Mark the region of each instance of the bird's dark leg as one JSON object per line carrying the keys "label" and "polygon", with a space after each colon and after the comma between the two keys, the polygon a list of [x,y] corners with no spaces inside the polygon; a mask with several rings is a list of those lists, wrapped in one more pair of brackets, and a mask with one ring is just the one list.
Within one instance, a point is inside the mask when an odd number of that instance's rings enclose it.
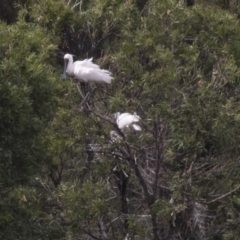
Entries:
{"label": "bird's dark leg", "polygon": [[83,110],[89,110],[89,104],[90,104],[89,102],[90,98],[93,94],[95,92],[96,88],[94,89],[91,88],[89,83],[87,82],[88,83],[83,82],[85,83],[81,83],[82,88],[83,86],[84,91],[84,95],[85,95],[80,105]]}
{"label": "bird's dark leg", "polygon": [[80,86],[84,96],[86,95],[86,83],[81,81],[80,82]]}
{"label": "bird's dark leg", "polygon": [[89,84],[90,83],[84,83],[84,92],[85,96],[80,105],[84,108],[82,109],[88,109],[89,105],[88,102],[90,98],[90,97],[92,94],[92,90]]}

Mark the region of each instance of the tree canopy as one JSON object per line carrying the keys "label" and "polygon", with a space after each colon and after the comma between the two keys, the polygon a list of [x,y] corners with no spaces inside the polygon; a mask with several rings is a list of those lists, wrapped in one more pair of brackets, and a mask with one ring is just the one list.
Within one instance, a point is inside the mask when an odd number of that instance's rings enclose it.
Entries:
{"label": "tree canopy", "polygon": [[[239,224],[240,194],[239,173],[240,169],[239,160],[240,112],[239,108],[240,80],[240,26],[238,16],[237,1],[216,1],[210,4],[205,1],[107,0],[86,1],[82,0],[44,0],[38,1],[29,0],[25,1],[3,1],[0,13],[0,51],[1,55],[0,72],[0,174],[1,193],[0,200],[0,239],[42,239],[46,240],[109,239],[173,239],[236,239],[240,231]],[[93,92],[85,107],[81,105],[87,85],[73,78],[62,82],[63,58],[65,53],[72,53],[79,59],[91,58],[102,68],[111,71],[114,78],[111,84],[91,84]],[[130,127],[126,130],[120,130],[114,116],[115,112],[137,114],[140,118],[141,131],[135,131]],[[115,139],[111,138],[110,131],[115,131]]]}

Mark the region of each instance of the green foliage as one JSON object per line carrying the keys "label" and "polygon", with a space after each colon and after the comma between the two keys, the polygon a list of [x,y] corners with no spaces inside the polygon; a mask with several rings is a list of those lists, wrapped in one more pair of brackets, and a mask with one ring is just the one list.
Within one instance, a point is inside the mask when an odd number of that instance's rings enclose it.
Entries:
{"label": "green foliage", "polygon": [[[59,75],[56,75],[52,63],[54,57],[52,53],[55,51],[55,47],[47,36],[45,30],[39,26],[25,22],[25,11],[20,11],[17,23],[10,26],[3,23],[0,24],[0,49],[2,58],[0,68],[0,99],[1,103],[0,110],[0,129],[1,133],[0,142],[0,159],[1,172],[0,180],[2,188],[1,201],[1,237],[8,239],[29,239],[35,235],[44,236],[44,230],[39,231],[39,224],[43,226],[45,225],[39,222],[42,214],[41,203],[38,199],[41,193],[36,189],[33,176],[43,171],[43,166],[48,155],[44,143],[44,133],[48,124],[53,118],[57,108],[62,102],[61,98],[64,92],[64,87],[59,80]],[[53,233],[49,235],[54,236],[55,232],[52,227]],[[30,185],[29,181],[33,181]]]}
{"label": "green foliage", "polygon": [[[9,172],[8,167],[12,165],[13,169],[18,168],[22,176],[17,177],[19,181],[31,172],[33,167],[36,167],[40,159],[38,155],[41,151],[38,145],[43,131],[47,123],[54,116],[54,109],[58,103],[58,97],[62,90],[53,72],[53,68],[49,64],[49,53],[53,50],[53,46],[47,39],[43,30],[36,26],[26,24],[21,18],[17,24],[10,27],[3,24],[1,26],[1,46],[3,59],[1,63],[1,84],[0,88],[2,105],[0,110],[1,114],[1,152],[2,160],[2,180],[10,177],[13,173]],[[10,175],[5,178],[5,174]]]}
{"label": "green foliage", "polygon": [[[0,67],[0,181],[2,188],[0,203],[1,214],[0,219],[1,238],[10,239],[86,239],[90,237],[98,239],[128,239],[175,239],[179,237],[186,239],[233,239],[239,233],[239,184],[239,147],[238,140],[240,132],[239,94],[240,38],[239,23],[235,15],[219,9],[196,4],[189,9],[180,1],[116,1],[59,1],[29,1],[20,9],[16,23],[10,25],[0,22],[0,52],[2,57]],[[73,79],[63,83],[60,78],[63,52],[75,53],[79,58],[93,56],[96,63],[113,72],[114,79],[111,85],[96,86],[87,110],[80,107],[82,87]],[[113,118],[113,112],[136,112],[141,116],[142,132],[123,132],[121,141],[112,143],[108,134],[112,130],[118,130]]]}

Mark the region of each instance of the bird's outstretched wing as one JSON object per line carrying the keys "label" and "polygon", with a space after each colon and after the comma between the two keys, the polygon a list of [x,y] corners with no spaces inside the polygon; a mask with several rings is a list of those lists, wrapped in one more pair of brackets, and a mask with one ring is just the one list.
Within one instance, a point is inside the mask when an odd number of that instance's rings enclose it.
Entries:
{"label": "bird's outstretched wing", "polygon": [[76,68],[81,67],[91,68],[96,69],[100,69],[99,65],[96,64],[92,62],[93,58],[89,58],[91,59],[86,59],[82,61],[78,61],[74,62],[74,64]]}

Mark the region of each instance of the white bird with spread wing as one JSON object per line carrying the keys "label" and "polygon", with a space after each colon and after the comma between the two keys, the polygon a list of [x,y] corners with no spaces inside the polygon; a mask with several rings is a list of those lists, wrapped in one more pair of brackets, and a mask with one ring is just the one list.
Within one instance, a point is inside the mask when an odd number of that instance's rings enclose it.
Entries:
{"label": "white bird with spread wing", "polygon": [[[97,64],[92,63],[93,58],[82,60],[84,61],[77,61],[73,62],[73,55],[69,54],[65,54],[64,57],[64,71],[62,77],[63,80],[66,80],[68,75],[72,76],[79,80],[83,81],[87,83],[92,82],[101,83],[105,83],[110,84],[113,77],[111,77],[111,72],[107,70],[101,69],[100,68]],[[90,96],[91,92],[91,89],[86,95],[82,103]]]}
{"label": "white bird with spread wing", "polygon": [[118,124],[119,129],[123,130],[127,129],[132,126],[134,130],[139,131],[143,130],[141,128],[136,122],[139,122],[141,118],[135,113],[133,115],[129,113],[123,113],[121,114],[118,112],[114,114],[116,120],[117,126]]}
{"label": "white bird with spread wing", "polygon": [[110,84],[113,77],[111,77],[111,72],[107,71],[109,70],[100,69],[100,67],[92,62],[93,58],[82,60],[84,61],[77,61],[73,62],[73,55],[69,54],[65,54],[64,57],[64,71],[62,77],[65,80],[67,78],[67,74],[85,82],[89,82],[106,83]]}

